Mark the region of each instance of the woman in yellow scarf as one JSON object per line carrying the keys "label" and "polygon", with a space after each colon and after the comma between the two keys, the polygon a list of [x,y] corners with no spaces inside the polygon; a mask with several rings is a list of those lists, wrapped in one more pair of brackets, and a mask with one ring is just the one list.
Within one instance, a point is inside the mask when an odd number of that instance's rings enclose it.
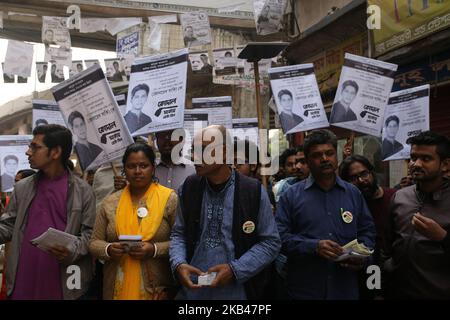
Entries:
{"label": "woman in yellow scarf", "polygon": [[[122,160],[125,175],[129,183],[124,189],[112,194],[104,200],[97,216],[89,248],[92,255],[104,261],[103,292],[103,299],[128,300],[147,300],[168,299],[172,297],[174,283],[171,276],[168,253],[170,234],[175,218],[178,199],[176,193],[171,189],[165,187],[156,182],[154,177],[155,163],[155,154],[150,146],[140,143],[135,143],[127,148]],[[119,241],[119,236],[133,236],[141,237],[142,241],[129,246]]]}

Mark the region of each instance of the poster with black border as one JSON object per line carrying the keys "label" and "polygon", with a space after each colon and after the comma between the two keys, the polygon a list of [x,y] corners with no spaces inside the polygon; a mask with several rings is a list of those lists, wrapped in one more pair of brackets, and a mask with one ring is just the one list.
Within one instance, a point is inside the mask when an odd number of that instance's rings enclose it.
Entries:
{"label": "poster with black border", "polygon": [[132,65],[127,98],[127,109],[124,118],[131,133],[134,136],[142,135],[154,132],[169,130],[183,127],[183,118],[185,106],[188,57],[188,49],[183,49],[173,52],[150,56],[136,59]]}
{"label": "poster with black border", "polygon": [[269,77],[283,132],[287,134],[321,128],[329,127],[329,125],[314,71],[314,65],[311,63],[297,65],[273,68],[269,69]]}
{"label": "poster with black border", "polygon": [[207,110],[209,114],[208,117],[208,125],[222,125],[228,129],[232,129],[232,96],[222,96],[220,97],[215,97],[193,98],[192,101],[192,107],[195,109],[200,109]]}
{"label": "poster with black border", "polygon": [[256,145],[258,145],[259,137],[258,139],[259,134],[258,127],[258,122],[257,118],[237,118],[232,120],[232,133],[233,139],[248,140],[252,142]]}
{"label": "poster with black border", "polygon": [[66,124],[63,117],[58,105],[55,101],[34,99],[32,102],[32,129],[40,125],[51,124],[57,124],[66,127]]}
{"label": "poster with black border", "polygon": [[393,160],[410,159],[410,146],[406,142],[408,138],[418,135],[422,132],[430,130],[430,85],[424,85],[391,93],[384,117],[382,137],[382,159],[388,161]]}
{"label": "poster with black border", "polygon": [[383,118],[388,100],[391,92],[395,74],[398,66],[394,64],[346,53],[339,82],[330,117],[330,124],[340,127],[359,132],[375,136],[380,137],[383,124]]}
{"label": "poster with black border", "polygon": [[100,65],[96,64],[51,89],[54,97],[59,106],[68,127],[73,132],[74,142],[74,149],[78,156],[81,168],[85,170],[93,169],[103,164],[122,157],[125,150],[133,141],[108,83]]}

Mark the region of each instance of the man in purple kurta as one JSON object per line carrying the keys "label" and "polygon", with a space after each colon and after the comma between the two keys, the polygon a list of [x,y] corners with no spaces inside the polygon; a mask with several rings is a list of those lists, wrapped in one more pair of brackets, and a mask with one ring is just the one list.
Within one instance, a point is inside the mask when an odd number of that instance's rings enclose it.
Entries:
{"label": "man in purple kurta", "polygon": [[[33,139],[26,152],[31,168],[39,170],[37,174],[21,180],[16,184],[6,211],[0,218],[0,243],[11,241],[9,254],[7,258],[6,279],[8,298],[16,300],[32,300],[79,299],[86,293],[93,275],[93,263],[88,251],[88,244],[95,219],[95,199],[91,187],[84,181],[74,176],[67,166],[72,148],[72,135],[68,129],[58,125],[44,125],[36,127],[33,131]],[[74,246],[70,249],[56,244],[46,252],[32,245],[30,241],[46,232],[50,227],[77,236]]]}
{"label": "man in purple kurta", "polygon": [[67,209],[68,173],[65,171],[62,175],[54,179],[50,179],[44,176],[39,179],[37,187],[37,192],[29,210],[28,217],[21,249],[16,277],[15,287],[11,299],[17,300],[22,299],[63,299],[61,284],[59,262],[55,256],[36,247],[31,244],[31,240],[39,236],[48,230],[49,227],[63,231],[65,230],[67,221]]}

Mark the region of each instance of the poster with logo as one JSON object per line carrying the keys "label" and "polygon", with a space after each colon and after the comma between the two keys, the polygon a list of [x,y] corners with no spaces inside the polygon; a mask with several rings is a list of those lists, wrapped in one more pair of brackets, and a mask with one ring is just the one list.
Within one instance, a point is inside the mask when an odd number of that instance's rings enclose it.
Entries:
{"label": "poster with logo", "polygon": [[32,129],[40,125],[53,124],[57,124],[66,127],[66,124],[63,117],[58,105],[56,102],[48,100],[41,100],[34,99],[32,102]]}
{"label": "poster with logo", "polygon": [[29,135],[0,135],[0,178],[1,192],[12,192],[15,184],[15,176],[18,170],[30,169],[27,153],[28,146],[31,142],[33,136]]}
{"label": "poster with logo", "polygon": [[211,43],[210,25],[208,16],[205,11],[200,10],[198,11],[188,12],[180,15],[181,26],[183,33],[183,40],[186,47],[192,47],[209,44]]}
{"label": "poster with logo", "polygon": [[42,16],[42,42],[46,45],[57,45],[64,48],[69,49],[71,46],[71,41],[69,29],[67,27],[67,17]]}
{"label": "poster with logo", "polygon": [[140,58],[135,60],[132,66],[127,99],[127,111],[124,117],[130,131],[133,136],[174,129],[183,127],[183,118],[185,105],[188,53],[188,49],[183,49],[171,53],[161,54]]}
{"label": "poster with logo", "polygon": [[122,157],[125,150],[133,141],[115,100],[114,96],[103,72],[99,65],[94,65],[51,89],[57,103],[58,103],[64,119],[74,138],[74,149],[77,154],[81,168],[85,170],[91,170],[103,164]]}
{"label": "poster with logo", "polygon": [[331,110],[330,121],[332,125],[375,136],[380,137],[383,124],[383,118],[391,91],[397,66],[396,64],[389,63],[346,53],[342,70],[334,102]]}
{"label": "poster with logo", "polygon": [[408,138],[418,135],[422,132],[430,130],[429,103],[430,85],[416,87],[391,93],[384,117],[382,137],[382,160],[397,160],[410,158],[410,146],[406,142]]}
{"label": "poster with logo", "polygon": [[298,65],[273,68],[269,69],[269,77],[282,128],[284,133],[288,134],[320,128],[328,127],[329,125],[314,72],[314,67],[312,63]]}

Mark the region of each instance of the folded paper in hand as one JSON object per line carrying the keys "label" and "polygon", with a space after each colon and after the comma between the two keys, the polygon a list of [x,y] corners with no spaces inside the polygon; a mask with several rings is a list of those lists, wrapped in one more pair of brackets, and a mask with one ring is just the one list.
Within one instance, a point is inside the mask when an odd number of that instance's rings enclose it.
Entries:
{"label": "folded paper in hand", "polygon": [[206,286],[210,286],[213,281],[216,277],[217,273],[215,272],[211,272],[213,273],[209,273],[199,276],[198,279],[198,285]]}
{"label": "folded paper in hand", "polygon": [[357,239],[354,239],[354,240],[350,242],[343,246],[344,252],[343,254],[338,257],[338,258],[334,260],[337,262],[343,261],[349,258],[358,258],[363,259],[367,258],[372,255],[373,251],[368,248],[363,244],[358,243]]}
{"label": "folded paper in hand", "polygon": [[48,252],[50,248],[54,247],[55,245],[62,246],[68,249],[69,251],[74,252],[76,243],[79,239],[74,235],[55,229],[50,227],[48,230],[36,238],[31,240],[31,243],[39,248],[44,251]]}

